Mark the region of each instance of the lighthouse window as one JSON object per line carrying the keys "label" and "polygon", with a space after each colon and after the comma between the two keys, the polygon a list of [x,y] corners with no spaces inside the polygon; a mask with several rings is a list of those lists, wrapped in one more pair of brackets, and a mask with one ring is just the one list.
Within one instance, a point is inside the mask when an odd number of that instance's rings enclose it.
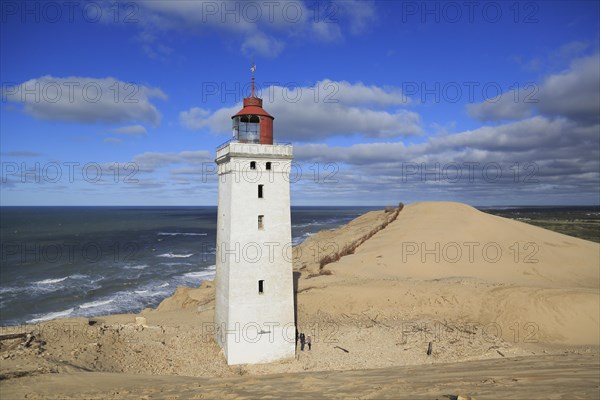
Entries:
{"label": "lighthouse window", "polygon": [[259,230],[263,230],[264,228],[264,215],[259,215],[258,218],[258,228]]}
{"label": "lighthouse window", "polygon": [[264,292],[264,280],[259,280],[258,283],[258,292],[259,294],[263,294]]}
{"label": "lighthouse window", "polygon": [[271,162],[266,162],[266,170],[271,170]]}
{"label": "lighthouse window", "polygon": [[263,198],[263,191],[264,185],[260,184],[262,185],[258,185],[258,198]]}
{"label": "lighthouse window", "polygon": [[250,164],[250,168],[251,170],[255,170],[256,168],[256,163],[255,161],[251,161]]}
{"label": "lighthouse window", "polygon": [[260,143],[260,119],[255,115],[241,115],[233,118],[233,134],[235,139],[242,143]]}

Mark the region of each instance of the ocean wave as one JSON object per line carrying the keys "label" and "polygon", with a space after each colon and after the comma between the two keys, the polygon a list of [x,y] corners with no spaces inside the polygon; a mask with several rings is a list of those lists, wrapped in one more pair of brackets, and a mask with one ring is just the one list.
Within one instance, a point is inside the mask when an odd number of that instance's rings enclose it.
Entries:
{"label": "ocean wave", "polygon": [[157,255],[157,257],[170,258],[188,258],[194,255],[192,254],[194,253],[186,254],[174,254],[170,252],[168,253]]}
{"label": "ocean wave", "polygon": [[41,316],[40,317],[28,320],[27,323],[34,323],[46,321],[58,318],[65,317],[71,314],[74,310],[74,308],[69,308],[69,309],[57,312],[48,313]]}
{"label": "ocean wave", "polygon": [[169,283],[165,283],[159,286],[160,288],[169,286]]}
{"label": "ocean wave", "polygon": [[148,290],[138,290],[134,291],[136,294],[143,294],[148,292]]}
{"label": "ocean wave", "polygon": [[158,235],[161,236],[207,236],[207,233],[192,233],[174,232],[159,232]]}
{"label": "ocean wave", "polygon": [[101,306],[112,303],[114,300],[115,299],[110,299],[108,300],[98,301],[94,301],[86,303],[83,304],[78,307],[84,309],[91,308]]}

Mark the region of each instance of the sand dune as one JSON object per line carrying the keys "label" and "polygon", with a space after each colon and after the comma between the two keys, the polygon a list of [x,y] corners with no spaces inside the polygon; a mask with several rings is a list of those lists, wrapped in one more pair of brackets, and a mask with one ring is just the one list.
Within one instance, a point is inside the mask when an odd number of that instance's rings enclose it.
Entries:
{"label": "sand dune", "polygon": [[[384,231],[367,242],[353,255],[346,257],[336,268],[335,272],[373,279],[388,276],[415,279],[437,279],[459,277],[479,279],[492,283],[527,285],[543,287],[584,287],[598,289],[600,277],[600,249],[598,244],[547,230],[520,222],[484,213],[464,204],[456,203],[418,203],[406,207],[397,220]],[[370,264],[364,269],[363,264]]]}
{"label": "sand dune", "polygon": [[[417,315],[443,316],[454,321],[474,320],[484,324],[497,323],[504,339],[516,341],[525,340],[564,344],[600,344],[600,248],[598,244],[564,235],[523,223],[483,213],[467,205],[456,203],[418,203],[406,207],[392,224],[358,248],[356,252],[327,267],[335,272],[334,282],[358,282],[367,279],[369,286],[359,285],[351,290],[353,298],[369,302],[383,311],[387,310],[385,301],[378,301],[378,295],[385,290],[398,306],[417,310]],[[399,295],[399,286],[409,290],[418,288],[420,295]]]}
{"label": "sand dune", "polygon": [[[87,318],[66,319],[18,329],[35,332],[35,339],[27,348],[17,339],[1,343],[1,391],[14,397],[97,398],[127,398],[160,396],[218,398],[252,398],[291,392],[298,396],[314,397],[315,393],[330,397],[397,398],[434,398],[461,392],[460,387],[468,389],[468,394],[490,398],[592,398],[597,397],[600,379],[589,370],[598,369],[598,347],[600,340],[600,245],[487,214],[465,205],[454,203],[419,203],[405,207],[393,221],[390,212],[373,211],[334,231],[324,231],[312,236],[296,249],[297,322],[300,330],[313,335],[313,352],[298,352],[296,359],[265,365],[227,366],[213,340],[211,328],[214,311],[214,286],[208,281],[199,288],[181,288],[155,310],[147,309],[138,315],[102,316],[90,331]],[[371,235],[376,227],[391,222],[340,260],[322,266],[321,259]],[[324,381],[321,374],[299,372],[329,371]],[[145,323],[135,325],[135,317],[144,316]],[[339,392],[341,385],[349,385],[349,392]],[[430,342],[433,354],[425,354]],[[196,380],[184,380],[182,376],[194,376]],[[135,374],[153,374],[154,378]]]}

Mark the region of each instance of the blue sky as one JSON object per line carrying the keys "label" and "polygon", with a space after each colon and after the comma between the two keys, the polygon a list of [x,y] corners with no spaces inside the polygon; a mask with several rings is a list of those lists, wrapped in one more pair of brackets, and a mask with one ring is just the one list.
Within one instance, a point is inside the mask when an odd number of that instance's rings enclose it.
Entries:
{"label": "blue sky", "polygon": [[292,184],[292,205],[381,205],[430,200],[460,201],[475,205],[600,204],[600,108],[599,3],[590,1],[519,2],[515,1],[480,2],[346,1],[318,2],[285,1],[257,2],[211,1],[35,2],[2,1],[0,135],[2,174],[0,201],[1,205],[216,205],[218,183],[213,171],[215,147],[230,138],[230,118],[241,106],[241,99],[248,94],[252,56],[257,66],[256,78],[265,107],[274,117],[274,140],[294,143],[295,169]]}

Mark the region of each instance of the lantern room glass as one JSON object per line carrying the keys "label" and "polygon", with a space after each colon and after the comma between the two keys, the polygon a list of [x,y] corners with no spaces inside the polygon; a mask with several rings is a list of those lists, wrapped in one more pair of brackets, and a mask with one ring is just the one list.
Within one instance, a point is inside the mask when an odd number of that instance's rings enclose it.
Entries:
{"label": "lantern room glass", "polygon": [[241,143],[260,143],[260,120],[258,116],[254,115],[240,115],[242,116],[237,116],[232,119],[233,127],[233,139]]}

